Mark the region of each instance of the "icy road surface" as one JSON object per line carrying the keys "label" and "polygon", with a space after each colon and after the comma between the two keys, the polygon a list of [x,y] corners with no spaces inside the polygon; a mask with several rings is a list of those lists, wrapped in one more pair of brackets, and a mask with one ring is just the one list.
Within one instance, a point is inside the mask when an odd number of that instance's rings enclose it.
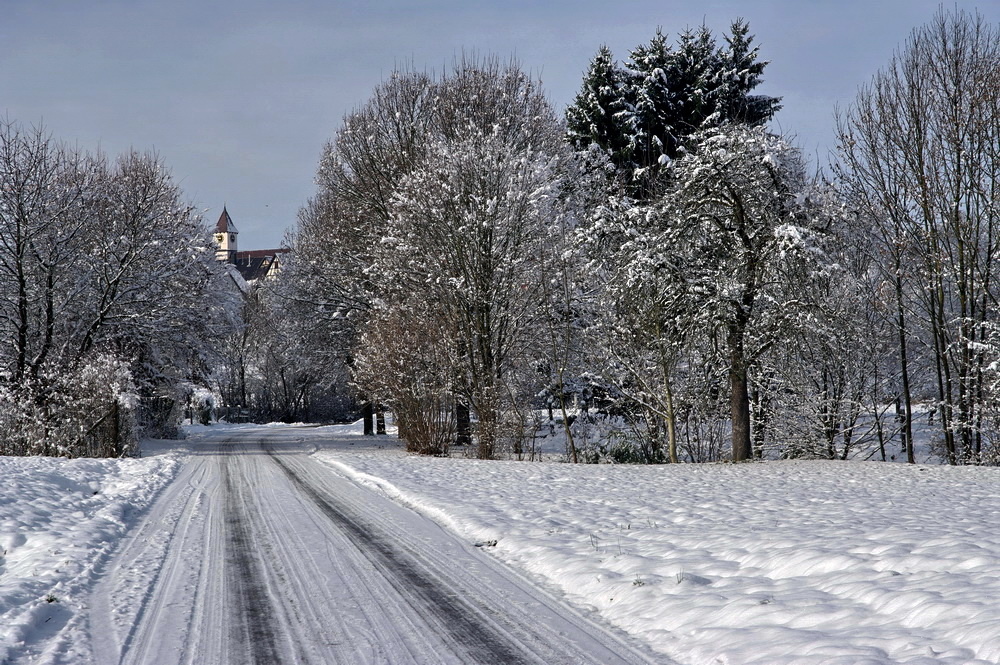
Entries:
{"label": "icy road surface", "polygon": [[203,434],[177,476],[121,545],[90,597],[90,628],[93,662],[103,664],[259,664],[300,663],[391,664],[630,664],[655,662],[614,635],[550,597],[470,543],[459,540],[433,522],[356,483],[312,455],[314,448],[293,428],[222,430]]}

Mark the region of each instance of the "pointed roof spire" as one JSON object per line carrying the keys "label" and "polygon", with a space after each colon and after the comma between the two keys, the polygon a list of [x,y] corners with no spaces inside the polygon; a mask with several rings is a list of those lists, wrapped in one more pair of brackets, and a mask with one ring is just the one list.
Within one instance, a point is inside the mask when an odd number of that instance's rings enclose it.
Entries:
{"label": "pointed roof spire", "polygon": [[215,231],[217,233],[238,233],[238,232],[227,210],[225,205],[216,226]]}

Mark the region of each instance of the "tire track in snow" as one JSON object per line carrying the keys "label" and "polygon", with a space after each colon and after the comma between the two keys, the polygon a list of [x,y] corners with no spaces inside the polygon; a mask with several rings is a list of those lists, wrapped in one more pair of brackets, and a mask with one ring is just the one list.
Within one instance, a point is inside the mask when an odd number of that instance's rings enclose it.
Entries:
{"label": "tire track in snow", "polygon": [[226,574],[228,593],[232,599],[238,618],[231,627],[232,646],[243,645],[247,648],[250,662],[256,665],[274,665],[281,662],[277,637],[272,628],[274,621],[271,604],[263,575],[252,555],[253,539],[243,514],[243,497],[233,486],[230,467],[232,456],[225,455],[221,467],[221,475],[224,498],[224,522],[226,530]]}
{"label": "tire track in snow", "polygon": [[315,458],[294,431],[268,429],[241,433],[238,438],[224,430],[207,434],[191,448],[196,452],[109,566],[109,574],[94,593],[96,614],[90,625],[93,658],[80,665],[320,665],[421,665],[438,664],[635,665],[652,663],[625,644],[505,572],[491,561],[429,522],[358,485]]}
{"label": "tire track in snow", "polygon": [[179,512],[163,554],[162,564],[153,580],[153,584],[143,598],[135,621],[132,625],[121,646],[121,654],[128,654],[128,660],[122,662],[145,662],[151,658],[151,653],[156,641],[152,634],[166,608],[154,601],[153,597],[157,590],[175,586],[178,579],[189,574],[188,562],[179,557],[171,558],[166,556],[169,545],[174,542],[184,542],[188,538],[198,505],[198,495],[192,490]]}
{"label": "tire track in snow", "polygon": [[[94,659],[101,665],[113,663],[129,664],[152,662],[166,638],[172,646],[186,651],[189,646],[184,639],[178,641],[172,630],[169,637],[155,632],[170,611],[156,600],[161,594],[180,587],[183,581],[193,575],[200,580],[205,564],[198,558],[169,556],[174,548],[184,551],[182,543],[190,542],[203,527],[205,516],[201,513],[206,496],[205,476],[204,471],[188,476],[189,468],[184,468],[155,502],[134,533],[127,537],[118,551],[106,566],[107,572],[91,594],[92,612],[88,620],[91,626]],[[120,636],[119,628],[125,629]]]}
{"label": "tire track in snow", "polygon": [[527,665],[538,661],[528,658],[519,644],[485,619],[476,608],[445,588],[429,575],[421,570],[386,537],[329,500],[316,488],[270,450],[271,457],[299,490],[305,495],[339,528],[346,532],[353,543],[387,574],[397,581],[400,589],[404,589],[451,632],[457,644],[477,663],[503,663],[507,665]]}

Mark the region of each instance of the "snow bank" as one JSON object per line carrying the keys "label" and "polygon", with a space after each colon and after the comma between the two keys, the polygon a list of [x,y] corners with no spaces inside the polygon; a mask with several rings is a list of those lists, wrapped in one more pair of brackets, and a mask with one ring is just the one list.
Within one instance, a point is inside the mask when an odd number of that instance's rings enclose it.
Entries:
{"label": "snow bank", "polygon": [[86,601],[86,591],[103,563],[141,511],[149,504],[161,487],[175,474],[179,464],[177,456],[159,456],[154,458],[114,460],[0,457],[0,634],[0,663],[12,659],[26,645],[35,644],[56,633],[78,612]]}
{"label": "snow bank", "polygon": [[999,663],[1000,648],[1000,473],[997,469],[908,466],[881,463],[789,462],[738,465],[626,466],[580,466],[405,457],[368,451],[326,451],[318,454],[361,480],[419,509],[476,543],[498,543],[487,550],[680,662],[779,665]]}

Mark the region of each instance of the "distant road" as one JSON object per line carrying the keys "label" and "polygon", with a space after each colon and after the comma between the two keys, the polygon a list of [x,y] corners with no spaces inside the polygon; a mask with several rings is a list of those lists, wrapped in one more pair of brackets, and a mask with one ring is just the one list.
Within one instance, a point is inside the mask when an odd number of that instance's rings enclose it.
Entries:
{"label": "distant road", "polygon": [[211,432],[117,553],[91,597],[90,634],[95,664],[275,665],[279,664],[414,665],[462,664],[631,665],[655,662],[521,578],[473,545],[458,539],[429,520],[352,481],[316,459],[290,428]]}

